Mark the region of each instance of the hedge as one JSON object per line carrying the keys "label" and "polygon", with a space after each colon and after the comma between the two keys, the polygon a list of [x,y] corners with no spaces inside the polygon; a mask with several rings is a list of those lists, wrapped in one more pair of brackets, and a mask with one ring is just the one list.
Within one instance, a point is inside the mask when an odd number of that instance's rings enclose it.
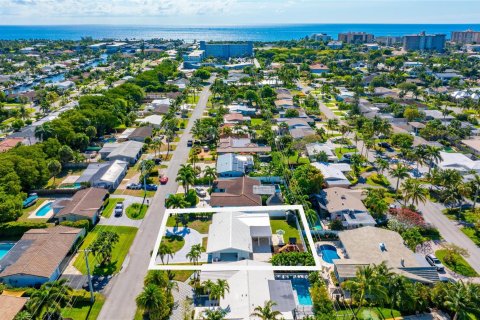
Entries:
{"label": "hedge", "polygon": [[9,222],[0,224],[0,238],[20,237],[27,231],[31,229],[36,229],[47,228],[47,224],[44,222],[41,223],[37,222],[18,221]]}
{"label": "hedge", "polygon": [[74,221],[66,221],[60,222],[60,225],[70,227],[79,228],[83,228],[87,231],[89,231],[91,229],[91,225],[89,220],[79,220],[79,221],[72,222]]}

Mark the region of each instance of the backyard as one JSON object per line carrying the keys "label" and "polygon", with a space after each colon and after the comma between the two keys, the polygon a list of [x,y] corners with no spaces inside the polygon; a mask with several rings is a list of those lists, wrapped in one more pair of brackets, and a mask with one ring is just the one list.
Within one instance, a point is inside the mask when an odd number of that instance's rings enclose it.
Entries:
{"label": "backyard", "polygon": [[209,227],[212,222],[212,213],[199,213],[197,214],[192,214],[170,215],[168,218],[166,226],[169,227],[173,227],[181,225],[195,230],[202,234],[208,234]]}
{"label": "backyard", "polygon": [[271,218],[270,221],[270,225],[273,233],[275,234],[277,230],[282,230],[285,232],[284,235],[284,241],[287,242],[289,238],[295,238],[298,240],[300,239],[300,235],[299,231],[294,223],[290,223],[285,220],[285,218]]}
{"label": "backyard", "polygon": [[[110,275],[119,272],[122,266],[123,262],[136,235],[138,229],[133,227],[117,226],[101,226],[91,231],[86,237],[80,249],[81,250],[86,249],[96,238],[100,231],[109,231],[117,233],[120,238],[119,242],[113,247],[112,254],[111,263],[106,266],[100,267],[97,262],[94,256],[90,253],[88,257],[90,269],[94,275]],[[83,252],[80,252],[73,265],[83,274],[87,273]]]}

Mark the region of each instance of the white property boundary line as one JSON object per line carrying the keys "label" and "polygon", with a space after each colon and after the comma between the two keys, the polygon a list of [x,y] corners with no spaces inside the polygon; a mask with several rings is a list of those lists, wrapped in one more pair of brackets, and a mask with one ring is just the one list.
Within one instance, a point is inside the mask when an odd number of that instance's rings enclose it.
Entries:
{"label": "white property boundary line", "polygon": [[[284,271],[320,271],[325,264],[322,263],[316,251],[315,245],[307,219],[302,205],[282,205],[280,206],[263,206],[241,207],[202,208],[180,209],[166,209],[155,244],[148,268],[150,270],[198,270],[202,271],[225,270],[233,271],[248,270],[261,270]],[[225,263],[221,263],[198,265],[165,265],[156,263],[156,259],[161,241],[163,236],[166,232],[166,226],[168,218],[172,214],[205,213],[232,212],[259,212],[280,211],[286,211],[288,210],[294,210],[298,212],[300,216],[305,232],[306,237],[312,253],[315,262],[315,266],[261,266],[241,265]]]}

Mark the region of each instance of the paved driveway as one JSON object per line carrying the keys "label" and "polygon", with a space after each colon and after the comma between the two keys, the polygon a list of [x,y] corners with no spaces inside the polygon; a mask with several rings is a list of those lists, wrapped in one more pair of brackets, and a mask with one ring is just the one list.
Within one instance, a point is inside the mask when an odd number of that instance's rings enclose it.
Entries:
{"label": "paved driveway", "polygon": [[135,227],[139,228],[141,226],[143,219],[139,220],[135,220],[128,218],[125,211],[131,204],[136,203],[142,203],[143,198],[139,197],[129,196],[112,195],[111,198],[124,198],[124,211],[123,215],[119,217],[114,217],[114,213],[108,218],[102,216],[99,223],[100,225],[123,226],[128,226]]}
{"label": "paved driveway", "polygon": [[[165,172],[170,181],[165,185],[160,186],[153,199],[147,215],[143,221],[129,252],[129,262],[116,277],[115,276],[104,291],[107,298],[98,318],[100,320],[108,320],[112,319],[119,320],[133,320],[136,309],[135,297],[142,291],[144,276],[146,275],[150,258],[150,253],[154,246],[165,211],[165,197],[169,194],[175,193],[179,184],[175,182],[176,176],[181,164],[187,163],[190,148],[187,147],[187,141],[193,139],[190,132],[196,119],[199,119],[203,114],[210,95],[209,87],[205,87],[202,91],[197,106],[194,110],[186,128],[174,152],[169,166]],[[212,77],[210,83],[215,79]]]}

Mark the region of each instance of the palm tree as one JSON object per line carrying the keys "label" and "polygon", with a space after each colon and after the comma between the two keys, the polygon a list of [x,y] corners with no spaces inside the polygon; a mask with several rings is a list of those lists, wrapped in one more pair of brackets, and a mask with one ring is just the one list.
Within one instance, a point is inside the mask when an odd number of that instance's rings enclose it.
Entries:
{"label": "palm tree", "polygon": [[389,162],[387,160],[379,158],[378,157],[375,161],[375,164],[377,168],[378,173],[381,175],[383,175],[383,172],[387,169],[389,168]]}
{"label": "palm tree", "polygon": [[328,119],[326,126],[327,126],[327,129],[331,131],[330,134],[330,136],[333,132],[338,126],[338,119]]}
{"label": "palm tree", "polygon": [[166,199],[165,203],[167,208],[177,209],[182,208],[187,208],[190,204],[185,200],[185,196],[181,194],[172,194]]}
{"label": "palm tree", "polygon": [[209,181],[209,187],[211,187],[212,182],[217,178],[217,174],[216,169],[215,167],[206,166],[204,170],[204,177],[208,179]]}
{"label": "palm tree", "polygon": [[63,306],[67,305],[68,301],[70,300],[69,296],[72,292],[72,289],[66,284],[67,280],[65,279],[61,279],[56,281],[48,282],[44,283],[39,289],[33,292],[27,305],[28,310],[34,317],[38,317],[45,313],[59,313]]}
{"label": "palm tree", "polygon": [[144,287],[143,291],[136,299],[137,308],[138,307],[144,310],[147,315],[155,315],[155,317],[149,317],[156,319],[156,318],[161,319],[170,312],[165,294],[163,290],[158,286],[154,284],[149,284]]}
{"label": "palm tree", "polygon": [[190,262],[191,262],[195,265],[197,264],[201,256],[202,252],[206,251],[205,250],[202,246],[201,244],[196,244],[191,247],[190,251],[186,254],[186,258],[188,258]]}
{"label": "palm tree", "polygon": [[480,190],[480,176],[477,174],[475,174],[473,179],[474,180],[470,181],[471,187],[475,191],[473,199],[473,205],[472,210],[475,214],[476,205],[478,197],[478,194]]}
{"label": "palm tree", "polygon": [[177,176],[176,181],[181,183],[184,189],[184,190],[185,196],[189,190],[189,186],[194,184],[195,180],[195,171],[193,167],[189,164],[182,164],[181,167],[178,172]]}
{"label": "palm tree", "polygon": [[203,320],[223,320],[225,316],[228,313],[224,310],[219,308],[217,309],[206,309],[203,314],[202,317]]}
{"label": "palm tree", "polygon": [[165,244],[160,244],[159,251],[158,249],[158,254],[160,257],[162,264],[166,264],[164,262],[164,258],[167,257],[167,265],[169,262],[169,258],[173,258],[174,254],[170,246],[169,246]]}
{"label": "palm tree", "polygon": [[407,202],[411,201],[412,205],[418,206],[419,202],[425,203],[427,201],[428,189],[424,187],[420,181],[415,179],[409,178],[402,183],[402,191],[406,207]]}
{"label": "palm tree", "polygon": [[214,283],[210,280],[205,283],[204,285],[207,290],[209,293],[209,299],[213,301],[218,301],[218,305],[220,305],[220,298],[224,298],[226,292],[229,292],[230,288],[228,283],[226,280],[222,279],[216,279],[218,280]]}
{"label": "palm tree", "polygon": [[254,311],[251,315],[251,316],[261,318],[259,319],[266,320],[274,320],[278,319],[279,316],[281,316],[281,312],[274,310],[273,309],[273,308],[276,304],[276,302],[269,300],[270,301],[265,301],[264,306],[259,306],[255,307]]}
{"label": "palm tree", "polygon": [[437,164],[438,162],[442,161],[442,157],[440,153],[441,150],[442,149],[434,146],[427,145],[426,150],[426,152],[427,158],[430,163],[429,170],[429,174],[433,166],[433,164]]}
{"label": "palm tree", "polygon": [[400,180],[403,179],[407,178],[409,176],[408,171],[408,167],[402,163],[398,163],[394,169],[393,167],[390,171],[390,175],[392,175],[392,177],[397,178],[396,190],[398,191],[399,187]]}
{"label": "palm tree", "polygon": [[152,145],[153,151],[154,149],[155,159],[157,156],[157,152],[160,152],[161,148],[163,145],[163,144],[162,140],[158,139],[154,139],[156,140],[153,140]]}
{"label": "palm tree", "polygon": [[469,313],[472,313],[477,316],[480,315],[480,311],[478,307],[478,303],[480,303],[479,288],[477,284],[470,283],[466,284],[461,279],[459,282],[449,285],[449,288],[445,292],[445,299],[444,304],[446,308],[454,313],[453,320],[462,319],[470,319]]}
{"label": "palm tree", "polygon": [[353,279],[345,281],[342,285],[343,287],[351,292],[352,298],[357,302],[358,306],[354,313],[356,318],[356,316],[364,305],[366,301],[367,297],[371,299],[381,299],[386,298],[386,291],[383,285],[379,280],[377,269],[377,266],[373,265],[374,266],[369,265],[362,267],[358,268],[356,273],[356,277]]}

